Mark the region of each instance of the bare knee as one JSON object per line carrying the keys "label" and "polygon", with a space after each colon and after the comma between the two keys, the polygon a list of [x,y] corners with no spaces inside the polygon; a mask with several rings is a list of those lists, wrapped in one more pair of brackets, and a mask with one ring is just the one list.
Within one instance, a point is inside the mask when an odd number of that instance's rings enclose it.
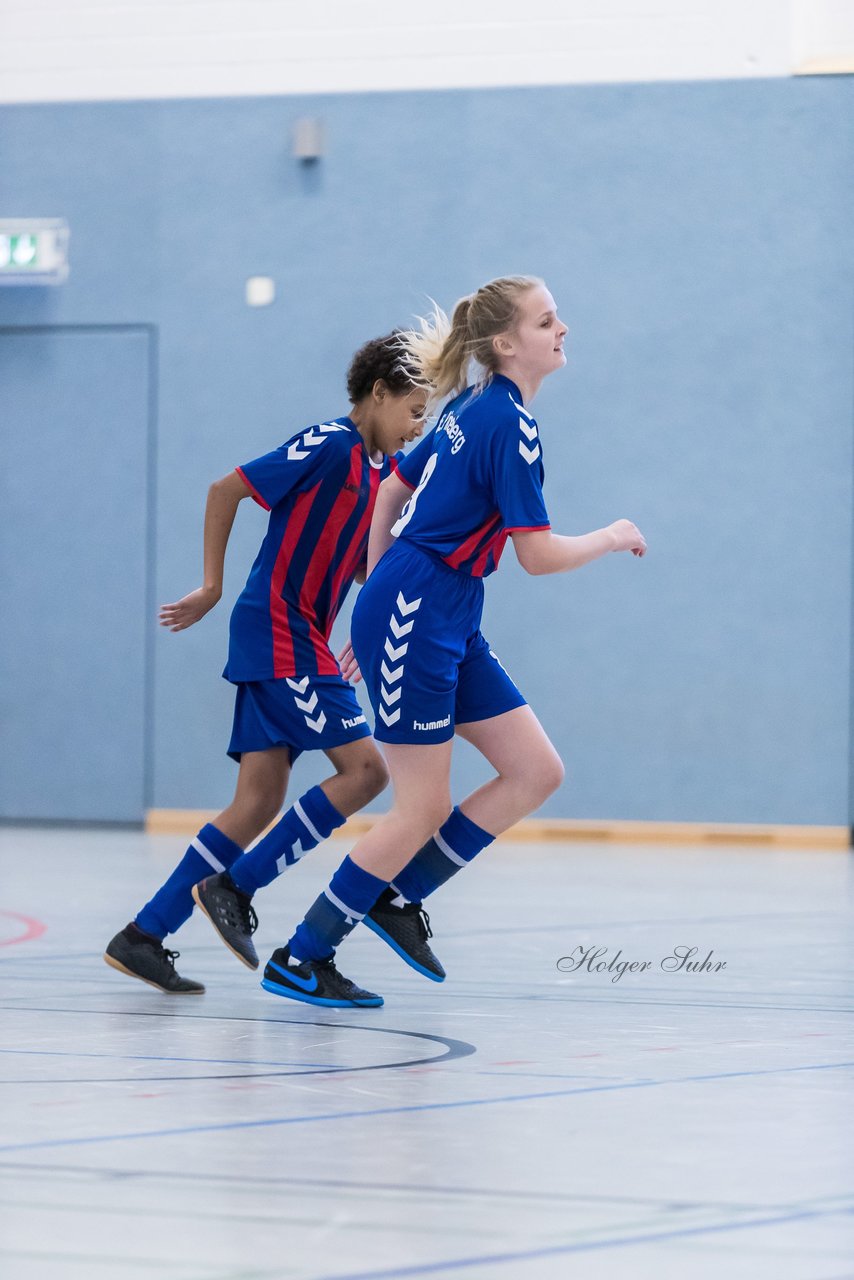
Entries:
{"label": "bare knee", "polygon": [[542,785],[544,789],[544,799],[559,789],[565,780],[565,767],[557,752],[552,751],[548,760],[544,765],[541,776]]}
{"label": "bare knee", "polygon": [[410,801],[403,807],[396,807],[393,811],[396,817],[408,827],[416,838],[422,843],[428,839],[447,821],[452,809],[452,802],[449,794],[440,798],[425,796],[423,802],[415,805]]}
{"label": "bare knee", "polygon": [[389,780],[389,773],[385,762],[379,751],[375,750],[363,760],[360,767],[359,784],[364,794],[364,804],[368,803],[375,798],[387,787]]}
{"label": "bare knee", "polygon": [[347,762],[346,768],[339,771],[339,776],[347,785],[356,808],[361,808],[368,804],[384,790],[389,780],[388,769],[382,756],[376,747],[370,744],[370,748],[360,752],[358,758]]}
{"label": "bare knee", "polygon": [[541,750],[534,759],[528,761],[525,773],[525,782],[529,792],[531,808],[536,808],[561,787],[565,777],[565,768],[558,754],[549,744],[548,749]]}

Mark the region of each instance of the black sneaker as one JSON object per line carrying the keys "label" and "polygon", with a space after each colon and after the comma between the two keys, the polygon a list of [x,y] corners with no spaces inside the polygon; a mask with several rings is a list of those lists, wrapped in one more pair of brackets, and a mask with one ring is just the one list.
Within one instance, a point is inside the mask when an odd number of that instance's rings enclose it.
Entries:
{"label": "black sneaker", "polygon": [[200,983],[181,977],[175,969],[175,961],[181,953],[164,949],[160,940],[141,930],[131,922],[110,941],[104,954],[104,959],[108,965],[119,971],[143,981],[165,993],[174,994],[203,994],[206,988]]}
{"label": "black sneaker", "polygon": [[238,889],[227,873],[223,872],[207,878],[192,887],[192,896],[228,948],[248,967],[255,970],[259,967],[259,960],[251,937],[258,927],[258,918],[251,904],[251,897]]}
{"label": "black sneaker", "polygon": [[427,940],[432,937],[428,916],[420,903],[406,903],[400,907],[392,904],[399,895],[389,887],[381,895],[369,912],[363,917],[363,924],[383,940],[415,970],[431,980],[441,982],[447,977],[444,968],[432,951]]}
{"label": "black sneaker", "polygon": [[305,961],[297,965],[289,964],[290,954],[287,946],[276,950],[266,965],[261,985],[266,991],[313,1005],[329,1007],[373,1007],[382,1006],[384,1002],[382,997],[358,987],[339,972],[334,963],[334,957],[321,961]]}

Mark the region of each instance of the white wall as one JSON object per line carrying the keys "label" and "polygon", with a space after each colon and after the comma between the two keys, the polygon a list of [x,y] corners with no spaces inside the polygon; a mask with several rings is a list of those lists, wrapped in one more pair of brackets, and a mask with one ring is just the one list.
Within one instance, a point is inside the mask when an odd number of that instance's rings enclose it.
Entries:
{"label": "white wall", "polygon": [[[793,70],[791,8],[801,0],[429,0],[419,5],[393,0],[71,0],[0,0],[0,101],[11,102],[216,96],[522,84],[640,81],[783,76]],[[808,0],[812,7],[850,9],[852,0]]]}
{"label": "white wall", "polygon": [[854,72],[854,0],[792,0],[792,43],[796,70],[801,73],[813,73]]}

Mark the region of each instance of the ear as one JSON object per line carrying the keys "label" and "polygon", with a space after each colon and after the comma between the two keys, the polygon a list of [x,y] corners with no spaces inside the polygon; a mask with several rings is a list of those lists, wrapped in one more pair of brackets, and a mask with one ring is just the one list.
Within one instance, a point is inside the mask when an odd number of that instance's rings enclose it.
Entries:
{"label": "ear", "polygon": [[373,385],[371,394],[373,399],[380,403],[383,401],[388,393],[388,387],[383,379],[377,379]]}
{"label": "ear", "polygon": [[510,335],[506,333],[502,333],[493,337],[492,342],[493,348],[496,354],[500,357],[505,357],[514,354],[514,347]]}

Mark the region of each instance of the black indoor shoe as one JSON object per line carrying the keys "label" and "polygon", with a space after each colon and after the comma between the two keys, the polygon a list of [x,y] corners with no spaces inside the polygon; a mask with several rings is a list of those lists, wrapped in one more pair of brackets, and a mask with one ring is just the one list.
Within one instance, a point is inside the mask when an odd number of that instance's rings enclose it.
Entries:
{"label": "black indoor shoe", "polygon": [[174,968],[179,952],[164,949],[161,941],[130,923],[110,941],[104,954],[106,963],[117,970],[145,982],[163,992],[171,994],[203,994],[206,988],[200,983],[181,977]]}
{"label": "black indoor shoe", "polygon": [[290,954],[287,946],[276,950],[266,965],[261,985],[266,991],[313,1005],[328,1007],[375,1007],[383,1005],[383,997],[360,988],[340,974],[334,963],[334,956],[324,961],[306,961],[296,964],[290,962]]}
{"label": "black indoor shoe", "polygon": [[420,903],[406,903],[400,907],[392,904],[399,895],[391,888],[384,890],[377,901],[363,919],[363,924],[385,941],[414,969],[431,980],[441,982],[446,976],[445,970],[428,945],[428,940],[432,935],[428,916]]}
{"label": "black indoor shoe", "polygon": [[251,896],[239,890],[226,871],[202,880],[192,888],[193,898],[228,948],[248,967],[254,970],[259,967],[259,961],[251,936],[257,930],[258,920],[251,902]]}

